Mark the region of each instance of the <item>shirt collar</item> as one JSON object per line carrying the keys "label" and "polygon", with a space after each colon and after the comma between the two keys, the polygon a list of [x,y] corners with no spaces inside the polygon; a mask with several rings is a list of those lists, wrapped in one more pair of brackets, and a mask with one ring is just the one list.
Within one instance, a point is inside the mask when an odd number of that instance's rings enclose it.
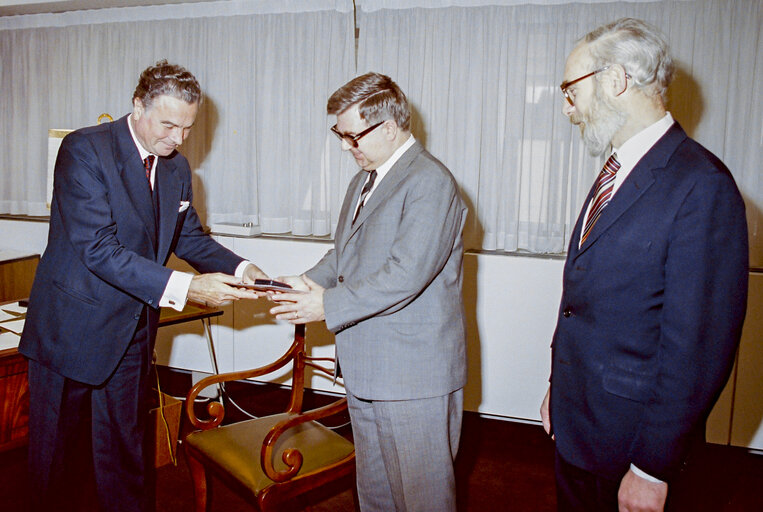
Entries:
{"label": "shirt collar", "polygon": [[630,138],[619,148],[613,148],[613,152],[617,154],[617,159],[621,166],[629,169],[634,167],[638,162],[667,131],[672,125],[674,121],[670,112],[666,112],[665,116],[659,120],[636,134]]}
{"label": "shirt collar", "polygon": [[381,165],[376,169],[377,173],[377,178],[376,183],[378,183],[387,173],[391,168],[402,156],[415,142],[415,137],[411,134],[407,140]]}
{"label": "shirt collar", "polygon": [[[140,155],[141,161],[144,161],[146,157],[153,154],[148,151],[141,145],[136,136],[134,130],[132,123],[133,123],[132,112],[127,121],[128,127],[132,138],[138,150]],[[154,155],[155,157],[158,155]]]}

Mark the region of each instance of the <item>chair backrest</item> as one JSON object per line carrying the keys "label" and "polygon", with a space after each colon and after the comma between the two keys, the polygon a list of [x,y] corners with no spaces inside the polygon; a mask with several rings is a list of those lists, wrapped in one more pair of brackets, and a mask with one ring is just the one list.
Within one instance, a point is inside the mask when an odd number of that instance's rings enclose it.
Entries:
{"label": "chair backrest", "polygon": [[[209,469],[254,502],[263,511],[281,510],[281,503],[302,496],[311,490],[321,488],[332,482],[352,486],[355,465],[353,443],[320,422],[324,419],[347,412],[346,398],[341,398],[329,404],[307,411],[303,410],[305,372],[307,366],[332,377],[334,371],[320,363],[331,362],[334,358],[314,358],[307,355],[305,349],[305,325],[297,325],[294,339],[287,351],[274,362],[259,368],[207,377],[193,386],[186,397],[186,413],[192,425],[198,430],[185,436],[184,447],[194,483],[194,492],[197,512],[206,510],[209,487],[206,474]],[[263,376],[285,367],[292,363],[292,383],[289,402],[285,412],[246,420],[221,426],[225,414],[223,404],[216,402],[207,404],[208,419],[200,419],[194,412],[194,401],[203,388],[225,382]]]}
{"label": "chair backrest", "polygon": [[187,395],[185,406],[186,414],[194,428],[204,430],[217,427],[222,424],[225,414],[224,406],[218,402],[211,402],[207,404],[208,419],[199,418],[194,411],[194,402],[203,389],[220,383],[235,380],[241,380],[268,375],[292,363],[292,383],[288,407],[285,412],[299,414],[303,409],[305,378],[305,371],[308,366],[331,377],[335,376],[333,368],[325,366],[321,363],[335,364],[334,358],[309,357],[306,352],[305,335],[305,324],[295,325],[294,340],[285,353],[275,361],[267,365],[253,369],[211,376],[201,380],[194,385]]}

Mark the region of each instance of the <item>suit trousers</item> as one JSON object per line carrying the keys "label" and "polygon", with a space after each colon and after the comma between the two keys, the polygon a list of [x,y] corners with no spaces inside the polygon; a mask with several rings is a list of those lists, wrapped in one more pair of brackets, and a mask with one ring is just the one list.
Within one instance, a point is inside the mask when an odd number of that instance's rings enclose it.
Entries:
{"label": "suit trousers", "polygon": [[458,450],[463,412],[463,388],[449,394],[430,398],[394,401],[366,400],[347,392],[348,404],[356,450],[357,484],[359,504],[361,512],[420,512],[424,511],[443,512],[456,510],[455,478],[453,463]]}
{"label": "suit trousers", "polygon": [[558,512],[618,512],[618,501],[617,497],[620,481],[607,479],[566,462],[556,449],[555,454],[555,467],[557,506]]}
{"label": "suit trousers", "polygon": [[105,383],[99,386],[91,386],[67,378],[33,360],[29,360],[30,414],[29,422],[30,440],[28,461],[33,512],[45,510],[92,510],[96,508],[88,500],[94,486],[98,504],[97,509],[103,511],[144,511],[153,509],[153,482],[148,481],[152,466],[145,455],[150,384],[151,354],[144,313],[134,337],[117,368]]}

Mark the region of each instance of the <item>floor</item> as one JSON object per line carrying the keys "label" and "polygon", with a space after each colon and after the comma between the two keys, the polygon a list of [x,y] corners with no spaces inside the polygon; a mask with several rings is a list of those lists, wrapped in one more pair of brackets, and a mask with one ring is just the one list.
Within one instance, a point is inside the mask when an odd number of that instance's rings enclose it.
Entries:
{"label": "floor", "polygon": [[[460,449],[456,464],[459,512],[517,511],[540,512],[555,510],[553,470],[553,445],[540,426],[485,418],[473,413],[465,413]],[[743,512],[763,510],[763,456],[750,453],[743,449],[708,444],[697,457],[697,471],[693,474],[679,510],[695,512]],[[29,486],[25,475],[26,447],[0,453],[0,512],[27,512],[24,496],[28,493]],[[157,511],[162,512],[187,512],[192,509],[192,495],[190,479],[181,448],[177,466],[169,464],[157,469]],[[245,385],[238,388],[232,386],[226,390],[244,408],[258,415],[266,413],[276,399],[270,400],[271,391],[252,393],[252,387]],[[211,512],[232,512],[253,510],[245,502],[219,482],[214,481]],[[313,506],[312,512],[355,512],[352,491],[342,490]],[[351,437],[350,427],[344,427],[343,433]],[[310,399],[320,403],[321,397],[308,397],[308,407]],[[250,398],[257,396],[256,405]],[[184,422],[180,430],[188,429]],[[231,420],[239,419],[233,413]]]}

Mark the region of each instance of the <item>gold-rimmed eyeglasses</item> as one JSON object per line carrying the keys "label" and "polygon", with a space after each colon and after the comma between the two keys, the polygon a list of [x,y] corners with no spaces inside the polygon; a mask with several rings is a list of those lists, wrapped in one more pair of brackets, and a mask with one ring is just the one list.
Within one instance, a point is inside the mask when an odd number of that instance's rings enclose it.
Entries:
{"label": "gold-rimmed eyeglasses", "polygon": [[336,124],[329,129],[340,139],[347,142],[350,146],[354,148],[358,148],[358,141],[363,137],[367,135],[373,131],[373,130],[382,125],[386,121],[382,121],[375,124],[355,135],[346,134],[338,131]]}
{"label": "gold-rimmed eyeglasses", "polygon": [[569,104],[574,107],[574,92],[572,95],[568,89],[573,85],[583,80],[593,76],[599,73],[608,69],[610,65],[606,65],[591,72],[575,79],[570,81],[565,81],[560,84],[560,88],[564,96]]}

